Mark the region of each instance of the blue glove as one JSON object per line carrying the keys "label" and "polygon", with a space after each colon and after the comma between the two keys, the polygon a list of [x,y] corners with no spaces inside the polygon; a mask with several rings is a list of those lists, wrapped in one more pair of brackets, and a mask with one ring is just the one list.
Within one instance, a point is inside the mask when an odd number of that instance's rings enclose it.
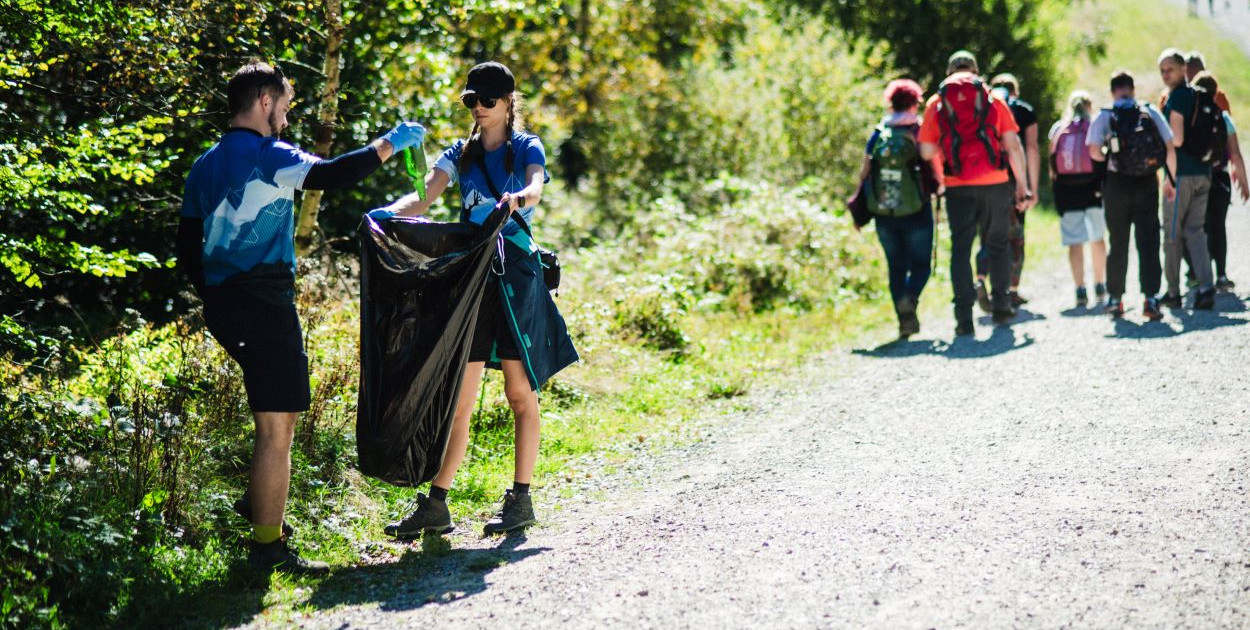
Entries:
{"label": "blue glove", "polygon": [[373,209],[367,213],[367,216],[375,221],[382,221],[391,218],[399,212],[388,207]]}
{"label": "blue glove", "polygon": [[402,122],[393,129],[381,137],[392,144],[394,152],[398,153],[409,147],[422,144],[426,131],[424,127],[418,123],[406,121]]}

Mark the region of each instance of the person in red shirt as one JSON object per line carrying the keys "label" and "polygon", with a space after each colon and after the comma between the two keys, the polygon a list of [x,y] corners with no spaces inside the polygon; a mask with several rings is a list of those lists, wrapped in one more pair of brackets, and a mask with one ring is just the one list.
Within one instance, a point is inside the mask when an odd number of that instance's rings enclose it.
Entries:
{"label": "person in red shirt", "polygon": [[[922,158],[927,159],[940,154],[944,163],[947,211],[952,234],[951,275],[957,336],[974,334],[972,309],[976,296],[971,259],[971,245],[978,232],[989,254],[993,322],[998,325],[1007,325],[1015,314],[1008,291],[1011,280],[1010,234],[1011,212],[1028,210],[1033,204],[1018,127],[1007,104],[991,94],[978,76],[976,57],[966,51],[957,51],[948,59],[948,76],[942,83],[937,95],[929,99],[918,138]],[[1017,177],[1014,192],[1009,184],[1008,164]]]}

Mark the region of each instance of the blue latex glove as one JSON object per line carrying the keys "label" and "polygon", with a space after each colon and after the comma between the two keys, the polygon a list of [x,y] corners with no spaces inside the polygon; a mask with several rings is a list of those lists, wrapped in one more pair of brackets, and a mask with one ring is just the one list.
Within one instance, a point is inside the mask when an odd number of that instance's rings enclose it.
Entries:
{"label": "blue latex glove", "polygon": [[426,131],[423,126],[415,122],[406,121],[402,122],[393,129],[381,137],[392,144],[394,152],[398,153],[409,147],[422,144]]}
{"label": "blue latex glove", "polygon": [[384,207],[368,211],[367,216],[375,221],[382,221],[391,218],[396,215],[398,211],[391,209],[388,207]]}

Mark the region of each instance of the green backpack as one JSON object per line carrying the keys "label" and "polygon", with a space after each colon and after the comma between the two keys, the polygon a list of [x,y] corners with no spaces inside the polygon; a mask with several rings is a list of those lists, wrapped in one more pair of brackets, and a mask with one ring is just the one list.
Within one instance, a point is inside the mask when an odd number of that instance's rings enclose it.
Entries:
{"label": "green backpack", "polygon": [[923,196],[920,183],[919,152],[914,133],[914,126],[892,126],[882,125],[877,128],[879,135],[870,155],[871,161],[870,176],[865,186],[867,208],[873,215],[899,217],[913,215],[923,210]]}

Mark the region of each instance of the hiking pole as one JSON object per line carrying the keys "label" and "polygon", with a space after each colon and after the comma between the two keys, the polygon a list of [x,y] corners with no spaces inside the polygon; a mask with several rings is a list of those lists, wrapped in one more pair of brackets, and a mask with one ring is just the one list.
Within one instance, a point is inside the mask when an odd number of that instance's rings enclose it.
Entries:
{"label": "hiking pole", "polygon": [[942,196],[935,194],[934,213],[934,224],[932,250],[932,263],[931,272],[937,272],[939,238],[938,232],[940,224]]}

